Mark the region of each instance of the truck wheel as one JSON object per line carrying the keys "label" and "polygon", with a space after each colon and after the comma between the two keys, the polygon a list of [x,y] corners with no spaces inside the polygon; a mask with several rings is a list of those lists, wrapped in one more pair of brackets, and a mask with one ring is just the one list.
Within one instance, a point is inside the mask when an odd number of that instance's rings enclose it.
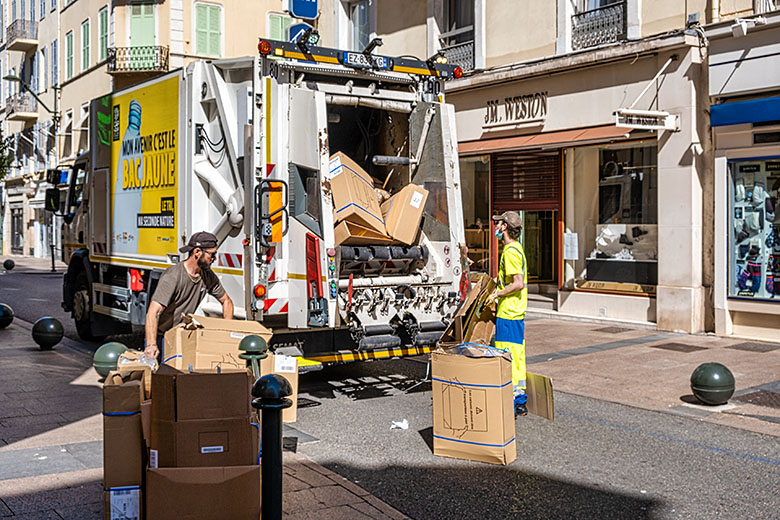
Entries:
{"label": "truck wheel", "polygon": [[72,314],[79,337],[84,340],[91,341],[101,341],[106,336],[97,336],[92,334],[90,318],[90,292],[88,279],[86,273],[82,271],[76,277],[74,294],[73,299],[73,307]]}

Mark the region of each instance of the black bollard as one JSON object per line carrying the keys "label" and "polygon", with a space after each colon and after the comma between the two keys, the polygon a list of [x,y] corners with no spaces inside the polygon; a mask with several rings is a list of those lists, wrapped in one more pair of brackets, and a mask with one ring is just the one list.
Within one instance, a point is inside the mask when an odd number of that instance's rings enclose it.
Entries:
{"label": "black bollard", "polygon": [[261,445],[262,453],[262,520],[282,520],[282,472],[283,468],[282,453],[282,410],[291,406],[292,402],[288,397],[293,393],[290,383],[283,377],[277,374],[270,374],[260,378],[254,383],[252,391],[253,398],[252,405],[255,409],[263,410],[261,419],[262,425]]}

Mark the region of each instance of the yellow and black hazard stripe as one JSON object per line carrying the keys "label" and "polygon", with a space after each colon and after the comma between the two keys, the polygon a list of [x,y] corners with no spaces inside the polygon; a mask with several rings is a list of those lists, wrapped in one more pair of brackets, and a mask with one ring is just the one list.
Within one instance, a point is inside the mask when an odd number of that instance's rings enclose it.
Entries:
{"label": "yellow and black hazard stripe", "polygon": [[342,363],[375,359],[388,359],[396,357],[404,357],[420,355],[429,353],[433,350],[433,346],[427,345],[426,346],[396,347],[358,351],[347,350],[328,353],[319,353],[305,356],[306,360],[318,362],[324,364],[329,364]]}

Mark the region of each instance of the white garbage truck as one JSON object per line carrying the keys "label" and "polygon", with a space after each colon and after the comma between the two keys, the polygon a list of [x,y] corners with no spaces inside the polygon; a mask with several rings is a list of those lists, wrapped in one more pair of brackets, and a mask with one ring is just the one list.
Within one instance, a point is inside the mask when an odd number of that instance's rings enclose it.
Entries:
{"label": "white garbage truck", "polygon": [[[212,267],[235,304],[236,318],[259,321],[274,331],[271,349],[317,362],[330,363],[421,354],[431,349],[466,296],[468,279],[453,106],[444,103],[443,81],[461,75],[460,68],[433,60],[380,56],[369,51],[349,52],[309,45],[303,37],[297,42],[259,41],[257,57],[194,62],[184,68],[93,100],[90,110],[90,148],[67,169],[67,184],[47,192],[47,207],[63,213],[63,254],[68,266],[63,285],[63,308],[71,313],[81,338],[94,339],[143,327],[147,307],[162,271],[183,259],[178,250],[193,232],[210,231],[219,237],[218,257]],[[416,240],[405,245],[380,234],[346,238],[336,236],[340,208],[334,208],[332,156],[338,152],[354,160],[369,176],[378,197],[392,195],[411,183],[427,191]],[[219,316],[222,306],[207,295],[198,312]]]}

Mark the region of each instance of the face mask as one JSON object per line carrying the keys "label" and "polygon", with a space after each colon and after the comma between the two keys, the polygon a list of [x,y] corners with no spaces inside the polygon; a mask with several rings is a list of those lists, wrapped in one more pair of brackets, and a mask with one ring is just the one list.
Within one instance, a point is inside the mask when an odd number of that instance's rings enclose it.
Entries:
{"label": "face mask", "polygon": [[503,232],[497,231],[496,230],[495,235],[498,240],[502,240],[503,238]]}

